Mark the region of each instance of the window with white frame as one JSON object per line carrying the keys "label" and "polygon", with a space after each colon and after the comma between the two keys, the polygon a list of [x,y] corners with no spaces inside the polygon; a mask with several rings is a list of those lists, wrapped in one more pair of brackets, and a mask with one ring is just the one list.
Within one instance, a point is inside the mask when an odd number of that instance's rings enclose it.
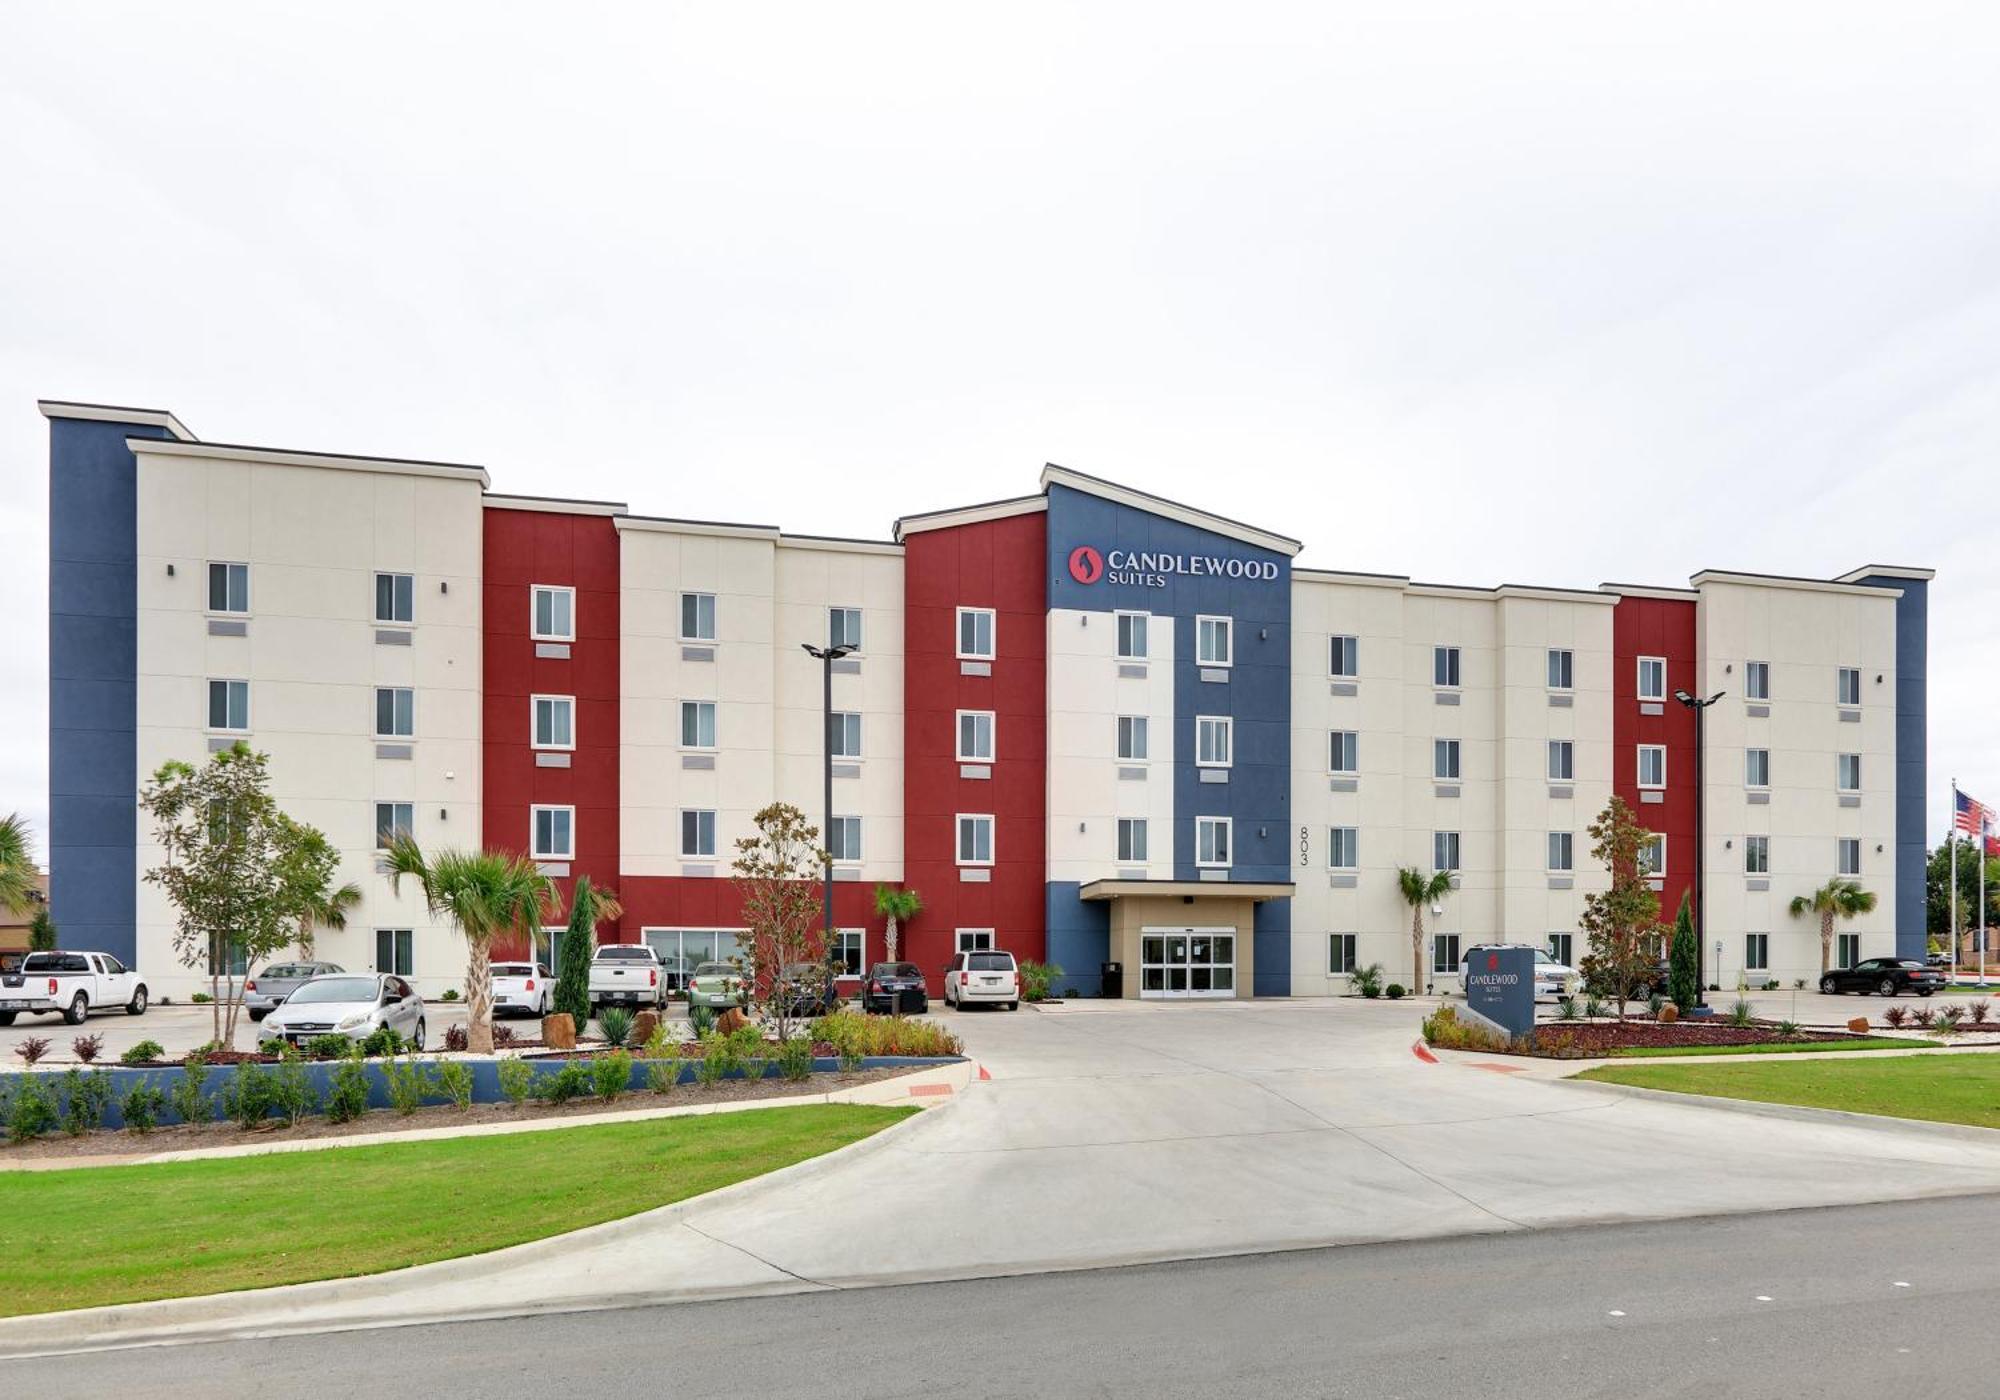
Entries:
{"label": "window with white frame", "polygon": [[1350,933],[1333,933],[1328,935],[1328,975],[1349,975],[1358,970],[1357,953],[1357,935]]}
{"label": "window with white frame", "polygon": [[831,755],[840,759],[860,759],[862,755],[862,715],[855,712],[834,712],[831,717],[830,728]]}
{"label": "window with white frame", "polygon": [[1853,753],[1844,753],[1837,756],[1837,783],[1839,791],[1846,793],[1855,793],[1861,789],[1861,755]]}
{"label": "window with white frame", "polygon": [[683,809],[680,814],[681,824],[681,853],[684,857],[713,858],[717,853],[716,811],[708,809]]}
{"label": "window with white frame", "polygon": [[1121,612],[1116,615],[1116,642],[1118,659],[1132,661],[1145,660],[1148,656],[1148,625],[1149,615],[1144,613]]}
{"label": "window with white frame", "polygon": [[959,607],[957,611],[957,655],[960,659],[991,660],[995,655],[996,614],[994,609]]}
{"label": "window with white frame", "polygon": [[1116,755],[1121,761],[1145,761],[1148,756],[1149,727],[1147,717],[1124,715],[1116,718]]}
{"label": "window with white frame", "polygon": [[1216,616],[1198,616],[1196,620],[1197,644],[1197,661],[1200,666],[1225,667],[1232,665],[1233,647],[1233,626],[1231,618]]}
{"label": "window with white frame", "polygon": [[994,948],[994,930],[989,928],[961,928],[955,930],[955,952],[986,951]]}
{"label": "window with white frame", "polygon": [[713,749],[717,746],[716,723],[716,704],[710,701],[681,701],[680,705],[681,733],[681,747],[691,749]]}
{"label": "window with white frame", "polygon": [[1433,836],[1433,869],[1438,872],[1457,873],[1461,868],[1461,833],[1454,831],[1434,831]]}
{"label": "window with white frame", "polygon": [[1330,731],[1329,756],[1329,769],[1336,774],[1351,775],[1358,772],[1358,731]]}
{"label": "window with white frame", "polygon": [[574,589],[567,586],[531,585],[532,640],[573,641],[575,636]]}
{"label": "window with white frame", "polygon": [[1839,838],[1837,850],[1837,874],[1844,876],[1858,876],[1861,872],[1861,841],[1857,838]]}
{"label": "window with white frame", "polygon": [[865,968],[865,930],[861,928],[838,928],[829,942],[829,957],[838,967],[837,977],[859,977]]}
{"label": "window with white frame", "polygon": [[1442,975],[1448,975],[1457,972],[1460,966],[1460,936],[1456,934],[1437,934],[1432,938],[1433,950],[1432,973]]}
{"label": "window with white frame", "polygon": [[1660,657],[1642,656],[1637,659],[1637,693],[1640,700],[1664,700],[1666,692],[1666,660]]}
{"label": "window with white frame", "polygon": [[1336,678],[1352,679],[1358,677],[1358,639],[1350,635],[1335,635],[1330,638],[1330,675]]}
{"label": "window with white frame", "polygon": [[1746,933],[1744,937],[1744,966],[1746,971],[1767,971],[1769,966],[1769,935],[1765,933]]}
{"label": "window with white frame", "polygon": [[209,679],[208,684],[208,729],[231,732],[243,732],[249,730],[248,682],[243,680],[225,680]]}
{"label": "window with white frame", "polygon": [[710,643],[716,640],[716,598],[714,594],[701,592],[684,592],[680,595],[681,607],[681,640]]}
{"label": "window with white frame", "polygon": [[831,858],[835,863],[858,864],[863,858],[862,835],[862,818],[858,816],[835,816],[829,819],[827,847]]}
{"label": "window with white frame", "polygon": [[1769,874],[1770,865],[1769,835],[1751,835],[1744,838],[1744,870],[1746,874],[1753,875]]}
{"label": "window with white frame", "polygon": [[376,802],[375,807],[376,845],[378,849],[387,849],[398,837],[414,837],[413,804],[408,802]]}
{"label": "window with white frame", "polygon": [[1574,870],[1574,833],[1563,831],[1552,831],[1547,834],[1548,868],[1550,872],[1567,873]]}
{"label": "window with white frame", "polygon": [[1856,933],[1839,933],[1837,937],[1837,945],[1836,965],[1842,968],[1851,968],[1860,961],[1860,935]]}
{"label": "window with white frame", "polygon": [[1233,744],[1233,721],[1230,717],[1216,716],[1196,716],[1196,762],[1199,767],[1228,767],[1232,764]]}
{"label": "window with white frame", "polygon": [[1765,661],[1746,661],[1745,666],[1745,699],[1757,701],[1767,701],[1770,695],[1769,678],[1769,663]]}
{"label": "window with white frame", "polygon": [[1547,746],[1548,780],[1566,782],[1574,780],[1574,742],[1569,740],[1550,740]]}
{"label": "window with white frame", "polygon": [[1844,707],[1852,707],[1861,705],[1861,674],[1859,669],[1842,667],[1837,672],[1837,703]]}
{"label": "window with white frame", "polygon": [[1148,833],[1146,820],[1122,818],[1117,820],[1117,860],[1122,863],[1142,863],[1148,859]]}
{"label": "window with white frame", "polygon": [[1637,785],[1642,788],[1664,788],[1666,771],[1666,748],[1662,745],[1638,745],[1637,750]]}
{"label": "window with white frame", "polygon": [[1336,826],[1329,829],[1329,855],[1328,864],[1330,869],[1349,871],[1358,869],[1358,828]]}
{"label": "window with white frame", "polygon": [[1445,689],[1455,689],[1461,686],[1461,650],[1455,646],[1434,646],[1434,687]]}
{"label": "window with white frame", "polygon": [[964,866],[990,866],[994,860],[994,817],[989,814],[958,814],[957,819],[957,864]]}
{"label": "window with white frame", "polygon": [[1574,945],[1574,935],[1568,931],[1549,934],[1547,941],[1547,949],[1550,955],[1556,962],[1566,966],[1574,966],[1572,960]]}
{"label": "window with white frame", "polygon": [[857,652],[862,647],[862,610],[857,607],[833,607],[828,609],[828,646],[833,647],[846,647]]}
{"label": "window with white frame", "polygon": [[414,623],[414,576],[406,573],[376,572],[375,577],[375,621],[384,623],[405,624]]}
{"label": "window with white frame", "polygon": [[572,749],[574,745],[574,697],[538,695],[532,697],[533,747],[540,749]]}
{"label": "window with white frame", "polygon": [[209,562],[208,567],[208,611],[214,613],[244,614],[249,612],[248,591],[248,565],[243,563]]}
{"label": "window with white frame", "polygon": [[957,711],[958,759],[962,762],[990,763],[994,760],[995,742],[995,719],[993,711]]}
{"label": "window with white frame", "polygon": [[1747,748],[1745,752],[1745,785],[1752,788],[1767,788],[1770,784],[1770,751],[1764,748]]}
{"label": "window with white frame", "polygon": [[413,736],[414,690],[406,687],[377,687],[376,692],[376,733],[378,737],[393,738],[408,738]]}
{"label": "window with white frame", "polygon": [[1651,833],[1638,850],[1638,863],[1641,874],[1648,876],[1664,876],[1666,870],[1667,850],[1667,837],[1662,833]]}
{"label": "window with white frame", "polygon": [[1231,862],[1232,819],[1226,817],[1196,816],[1196,866],[1210,868],[1227,867]]}
{"label": "window with white frame", "polygon": [[1460,741],[1455,739],[1435,739],[1434,744],[1434,779],[1457,781],[1461,777],[1460,762]]}
{"label": "window with white frame", "polygon": [[1547,686],[1549,690],[1564,692],[1573,690],[1574,652],[1567,649],[1548,649],[1547,654]]}
{"label": "window with white frame", "polygon": [[567,860],[573,858],[574,808],[570,806],[536,806],[531,809],[531,821],[532,857],[543,860]]}
{"label": "window with white frame", "polygon": [[375,972],[405,977],[413,976],[413,929],[376,929]]}

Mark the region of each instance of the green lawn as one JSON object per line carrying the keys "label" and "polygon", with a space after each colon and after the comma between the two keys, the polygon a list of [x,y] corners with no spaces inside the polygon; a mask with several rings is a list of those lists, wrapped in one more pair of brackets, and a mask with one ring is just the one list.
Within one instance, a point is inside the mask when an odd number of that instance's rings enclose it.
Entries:
{"label": "green lawn", "polygon": [[1861,1039],[1825,1042],[1798,1042],[1732,1045],[1654,1046],[1632,1046],[1608,1052],[1613,1058],[1711,1056],[1858,1051],[1936,1047],[1941,1041],[1882,1037],[1870,1037]]}
{"label": "green lawn", "polygon": [[1703,1066],[1606,1066],[1585,1071],[1580,1078],[1679,1092],[2000,1128],[2000,1057],[1982,1056],[1924,1056]]}
{"label": "green lawn", "polygon": [[867,1137],[918,1110],[841,1104],[799,1106],[537,1132],[166,1164],[40,1172],[0,1172],[0,1317],[365,1274],[488,1251],[645,1211],[777,1169]]}

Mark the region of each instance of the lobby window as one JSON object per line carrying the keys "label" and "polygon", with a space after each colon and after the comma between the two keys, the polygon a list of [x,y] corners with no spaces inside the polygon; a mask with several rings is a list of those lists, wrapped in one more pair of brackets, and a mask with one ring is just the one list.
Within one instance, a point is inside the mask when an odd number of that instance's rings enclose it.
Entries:
{"label": "lobby window", "polygon": [[574,589],[566,586],[531,585],[532,640],[573,641],[575,636],[574,617]]}
{"label": "lobby window", "polygon": [[1652,833],[1638,850],[1638,864],[1641,873],[1648,876],[1664,876],[1666,870],[1667,848],[1667,837],[1662,833]]}
{"label": "lobby window", "polygon": [[1548,853],[1548,868],[1550,872],[1567,873],[1574,870],[1574,837],[1572,832],[1549,832],[1547,841]]}
{"label": "lobby window", "polygon": [[1745,785],[1752,788],[1767,788],[1770,784],[1770,754],[1768,749],[1758,748],[1745,749]]}
{"label": "lobby window", "polygon": [[1147,823],[1145,819],[1121,819],[1117,823],[1117,860],[1122,863],[1141,863],[1148,859]]}
{"label": "lobby window", "polygon": [[1848,793],[1860,792],[1861,785],[1861,755],[1852,753],[1837,754],[1837,784],[1839,792]]}
{"label": "lobby window", "polygon": [[1142,761],[1148,758],[1148,718],[1144,716],[1118,716],[1116,720],[1116,755],[1120,760]]}
{"label": "lobby window", "polygon": [[1454,646],[1435,646],[1433,686],[1443,689],[1455,689],[1461,686],[1461,650]]}
{"label": "lobby window", "polygon": [[957,655],[960,659],[991,660],[995,655],[996,613],[993,609],[960,607],[957,611]]}
{"label": "lobby window", "polygon": [[1358,638],[1347,635],[1336,635],[1330,638],[1330,676],[1350,679],[1358,677]]}
{"label": "lobby window", "polygon": [[994,713],[987,711],[962,711],[957,712],[958,751],[957,756],[960,762],[993,763],[995,750]]}
{"label": "lobby window", "polygon": [[716,812],[712,810],[694,809],[683,809],[680,814],[681,822],[681,856],[713,858],[717,853],[716,826]]}
{"label": "lobby window", "polygon": [[994,819],[992,815],[975,815],[959,814],[957,818],[957,864],[964,866],[990,866],[994,860]]}
{"label": "lobby window", "polygon": [[569,806],[536,806],[531,809],[532,857],[542,860],[567,860],[573,857],[574,808]]}
{"label": "lobby window", "polygon": [[1856,933],[1839,933],[1837,937],[1837,946],[1836,965],[1842,968],[1851,968],[1860,961],[1860,935]]}
{"label": "lobby window", "polygon": [[862,643],[862,610],[855,607],[833,607],[828,610],[828,646],[833,647],[847,647],[855,651],[860,650]]}
{"label": "lobby window", "polygon": [[955,951],[960,952],[986,951],[994,948],[994,930],[989,928],[961,928],[955,930]]}
{"label": "lobby window", "polygon": [[862,715],[854,712],[834,712],[831,717],[830,730],[831,753],[834,758],[859,760],[862,756]]}
{"label": "lobby window", "polygon": [[1457,781],[1461,777],[1460,750],[1460,741],[1455,739],[1436,739],[1434,743],[1434,779]]}
{"label": "lobby window", "polygon": [[681,728],[681,747],[692,749],[714,749],[717,745],[716,722],[716,704],[710,701],[681,701],[680,706]]}
{"label": "lobby window", "polygon": [[410,574],[377,572],[375,576],[375,621],[384,623],[411,624],[414,618],[414,576]]}
{"label": "lobby window", "polygon": [[413,929],[377,929],[374,972],[406,977],[413,975]]}
{"label": "lobby window", "polygon": [[248,682],[241,680],[221,680],[211,679],[208,683],[208,716],[207,727],[211,730],[243,732],[249,729],[248,708]]}
{"label": "lobby window", "polygon": [[1461,833],[1454,831],[1436,831],[1433,835],[1433,869],[1438,872],[1457,873],[1461,868]]}
{"label": "lobby window", "polygon": [[1446,975],[1458,972],[1460,964],[1460,936],[1456,934],[1437,934],[1432,939],[1433,950],[1432,973]]}
{"label": "lobby window", "polygon": [[1330,733],[1329,756],[1330,772],[1350,775],[1358,772],[1358,732],[1334,730]]}
{"label": "lobby window", "polygon": [[1227,667],[1232,664],[1233,648],[1233,627],[1231,618],[1215,616],[1199,616],[1196,620],[1197,644],[1197,663],[1209,667]]}
{"label": "lobby window", "polygon": [[865,931],[860,928],[841,928],[836,930],[829,947],[829,959],[838,965],[837,977],[859,977],[864,969]]}
{"label": "lobby window", "polygon": [[1230,717],[1208,716],[1196,716],[1196,761],[1198,766],[1227,768],[1232,764],[1233,740],[1233,721]]}
{"label": "lobby window", "polygon": [[862,819],[858,816],[836,816],[829,819],[828,840],[827,844],[830,857],[836,863],[859,863],[862,859]]}
{"label": "lobby window", "polygon": [[1547,687],[1552,691],[1570,691],[1574,689],[1573,678],[1574,653],[1567,649],[1548,649],[1547,654]]}
{"label": "lobby window", "polygon": [[1769,677],[1769,663],[1764,661],[1746,661],[1745,666],[1745,699],[1756,701],[1766,701],[1770,698]]}
{"label": "lobby window", "polygon": [[208,567],[208,611],[214,613],[245,614],[249,612],[248,593],[248,565],[240,563],[209,562]]}
{"label": "lobby window", "polygon": [[1837,873],[1843,876],[1858,876],[1861,872],[1861,841],[1857,838],[1839,838],[1837,850]]}
{"label": "lobby window", "polygon": [[1747,875],[1764,875],[1769,873],[1770,867],[1769,835],[1745,836],[1744,843],[1744,870]]}
{"label": "lobby window", "polygon": [[1358,868],[1358,827],[1331,827],[1329,833],[1329,868],[1337,870],[1353,870]]}
{"label": "lobby window", "polygon": [[1861,705],[1861,674],[1858,669],[1842,667],[1837,672],[1837,703],[1844,707],[1855,707]]}
{"label": "lobby window", "polygon": [[378,737],[397,738],[408,738],[413,736],[414,691],[406,687],[378,687],[376,691],[376,733]]}
{"label": "lobby window", "polygon": [[413,804],[406,802],[377,802],[375,808],[376,848],[385,850],[399,837],[414,836]]}
{"label": "lobby window", "polygon": [[1142,613],[1121,612],[1116,614],[1117,656],[1120,660],[1142,661],[1148,658],[1148,614]]}
{"label": "lobby window", "polygon": [[716,597],[711,593],[684,592],[680,595],[681,609],[681,640],[710,643],[716,640]]}
{"label": "lobby window", "polygon": [[1550,740],[1548,744],[1548,778],[1552,781],[1568,782],[1574,780],[1574,742],[1567,740]]}
{"label": "lobby window", "polygon": [[1744,952],[1744,966],[1747,971],[1767,971],[1769,966],[1769,935],[1765,933],[1746,933],[1745,937]]}
{"label": "lobby window", "polygon": [[1666,691],[1666,662],[1664,658],[1644,656],[1637,659],[1637,692],[1639,700],[1654,701],[1664,700]]}
{"label": "lobby window", "polygon": [[1357,955],[1357,935],[1336,933],[1328,935],[1328,975],[1348,975],[1358,970]]}
{"label": "lobby window", "polygon": [[1196,821],[1196,865],[1209,868],[1227,867],[1231,862],[1232,819],[1225,817],[1197,816]]}
{"label": "lobby window", "polygon": [[1637,750],[1637,785],[1642,788],[1663,788],[1665,784],[1666,766],[1666,748],[1661,745],[1638,745]]}
{"label": "lobby window", "polygon": [[1574,945],[1574,935],[1566,932],[1549,934],[1547,941],[1547,951],[1555,961],[1566,966],[1574,966],[1572,960]]}
{"label": "lobby window", "polygon": [[533,746],[538,749],[572,749],[574,745],[574,698],[567,696],[533,696],[532,700],[533,718]]}

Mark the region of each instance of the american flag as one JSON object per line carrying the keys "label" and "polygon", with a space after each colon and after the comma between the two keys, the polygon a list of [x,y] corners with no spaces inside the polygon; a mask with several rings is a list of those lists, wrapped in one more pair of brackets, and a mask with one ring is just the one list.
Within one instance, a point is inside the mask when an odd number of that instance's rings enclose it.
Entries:
{"label": "american flag", "polygon": [[1982,836],[1995,824],[1995,815],[1992,810],[1963,792],[1955,792],[1954,826],[1956,830]]}

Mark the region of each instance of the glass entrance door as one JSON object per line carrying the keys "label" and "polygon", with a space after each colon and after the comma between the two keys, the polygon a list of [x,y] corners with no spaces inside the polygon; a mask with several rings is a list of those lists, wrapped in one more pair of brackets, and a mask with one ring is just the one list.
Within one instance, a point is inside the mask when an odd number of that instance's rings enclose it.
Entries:
{"label": "glass entrance door", "polygon": [[1235,996],[1234,928],[1146,928],[1141,929],[1140,997],[1167,999],[1228,998]]}

